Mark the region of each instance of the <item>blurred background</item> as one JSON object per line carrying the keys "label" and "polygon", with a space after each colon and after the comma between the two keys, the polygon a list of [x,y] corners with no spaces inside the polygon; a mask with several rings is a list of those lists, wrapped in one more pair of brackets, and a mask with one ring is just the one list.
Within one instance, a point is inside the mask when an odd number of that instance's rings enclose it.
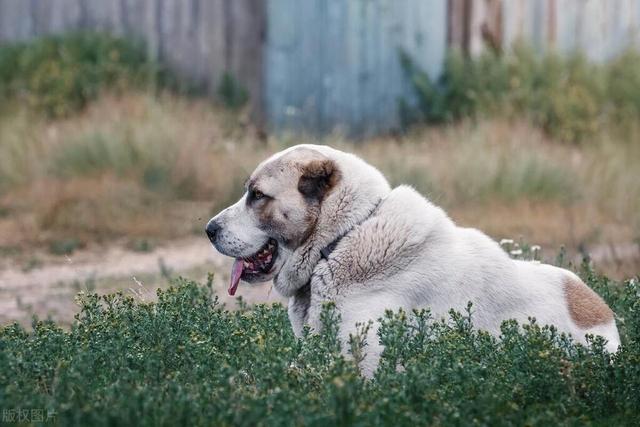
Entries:
{"label": "blurred background", "polygon": [[[202,233],[210,216],[242,195],[242,183],[261,159],[294,143],[319,142],[357,153],[382,170],[394,185],[407,182],[444,207],[459,224],[481,228],[516,256],[539,244],[543,260],[578,263],[587,256],[598,270],[621,280],[640,272],[640,0],[0,0],[0,323],[16,320],[28,324],[33,314],[69,323],[76,312],[75,293],[121,290],[142,300],[153,300],[155,289],[178,275],[203,280],[210,271],[223,301],[235,304],[225,293],[231,261],[217,254]],[[270,286],[241,285],[238,293],[249,302],[282,300]]]}

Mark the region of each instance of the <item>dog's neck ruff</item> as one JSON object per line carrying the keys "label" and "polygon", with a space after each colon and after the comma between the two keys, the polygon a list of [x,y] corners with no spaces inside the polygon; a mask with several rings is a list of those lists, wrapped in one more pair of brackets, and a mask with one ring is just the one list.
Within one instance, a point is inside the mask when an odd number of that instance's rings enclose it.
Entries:
{"label": "dog's neck ruff", "polygon": [[382,202],[385,198],[380,198],[376,203],[372,209],[363,219],[356,223],[344,233],[340,235],[330,243],[326,246],[320,250],[321,256],[327,261],[330,255],[334,251],[341,239],[351,232],[355,227],[360,225],[370,218],[375,213]]}

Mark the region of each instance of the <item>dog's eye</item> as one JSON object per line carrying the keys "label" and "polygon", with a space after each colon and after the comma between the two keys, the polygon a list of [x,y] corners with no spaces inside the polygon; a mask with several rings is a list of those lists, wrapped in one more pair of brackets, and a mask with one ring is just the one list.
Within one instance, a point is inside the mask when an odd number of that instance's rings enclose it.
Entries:
{"label": "dog's eye", "polygon": [[251,199],[256,201],[261,199],[265,197],[264,193],[258,190],[252,190],[251,193]]}

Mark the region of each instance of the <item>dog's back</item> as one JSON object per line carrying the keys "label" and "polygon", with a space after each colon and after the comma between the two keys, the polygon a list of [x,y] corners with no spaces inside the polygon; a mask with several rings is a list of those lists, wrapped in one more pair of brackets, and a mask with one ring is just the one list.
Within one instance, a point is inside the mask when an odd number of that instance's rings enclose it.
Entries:
{"label": "dog's back", "polygon": [[[462,310],[470,300],[474,304],[473,315],[474,324],[497,335],[504,320],[515,319],[522,323],[527,323],[529,318],[535,318],[539,324],[556,326],[559,331],[569,333],[579,342],[586,343],[585,334],[601,335],[608,340],[607,348],[614,352],[620,343],[613,313],[606,303],[575,274],[565,269],[537,262],[511,259],[497,243],[477,229],[457,227],[449,218],[445,216],[453,230],[440,224],[433,232],[438,233],[444,231],[451,240],[441,239],[441,245],[424,249],[429,259],[423,260],[423,270],[436,268],[440,265],[449,267],[439,267],[449,275],[427,284],[425,304],[439,315],[446,315],[449,308]],[[426,215],[435,208],[426,200],[423,205]],[[432,292],[436,288],[448,287],[448,297],[442,291]],[[433,294],[445,295],[434,305]]]}
{"label": "dog's back", "polygon": [[[601,298],[570,271],[549,265],[511,259],[497,243],[478,230],[456,226],[442,210],[408,187],[399,187],[392,191],[374,216],[342,241],[327,263],[321,263],[316,271],[323,284],[316,282],[312,286],[333,288],[338,292],[333,297],[342,315],[344,336],[348,336],[355,323],[378,319],[386,309],[404,309],[429,308],[436,318],[447,317],[450,309],[463,311],[469,301],[473,303],[472,318],[474,326],[499,336],[501,323],[511,318],[526,324],[532,317],[541,325],[552,324],[561,332],[570,333],[578,342],[586,343],[585,334],[601,335],[608,340],[607,349],[615,352],[620,342],[613,314]],[[377,352],[376,338],[374,333],[369,341],[370,350]],[[375,367],[374,359],[366,364]],[[357,267],[364,267],[365,275]]]}

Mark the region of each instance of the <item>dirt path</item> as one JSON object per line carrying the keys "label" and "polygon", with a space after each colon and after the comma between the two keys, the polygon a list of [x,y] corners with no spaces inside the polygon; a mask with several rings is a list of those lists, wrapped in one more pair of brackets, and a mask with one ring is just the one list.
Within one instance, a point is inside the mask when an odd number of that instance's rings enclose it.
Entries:
{"label": "dirt path", "polygon": [[0,271],[0,286],[4,289],[10,289],[17,290],[31,287],[35,285],[46,287],[61,282],[83,281],[93,279],[147,274],[159,270],[159,259],[166,263],[167,267],[180,272],[205,263],[212,265],[212,269],[219,270],[225,262],[224,258],[213,249],[203,238],[193,239],[177,241],[149,252],[133,252],[120,247],[111,247],[101,254],[93,251],[60,258],[58,262],[25,272],[15,267]]}
{"label": "dirt path", "polygon": [[[181,275],[192,279],[204,281],[209,272],[214,273],[216,292],[220,299],[229,305],[235,304],[238,299],[227,296],[226,287],[231,260],[217,253],[206,239],[196,237],[172,242],[145,253],[136,252],[119,247],[112,247],[102,251],[92,250],[80,252],[72,256],[58,257],[52,262],[25,272],[19,265],[9,265],[0,271],[0,324],[16,320],[27,324],[34,312],[43,318],[49,316],[63,322],[70,322],[77,311],[74,296],[79,291],[97,291],[101,293],[122,289],[140,298],[152,299],[156,288],[167,285],[167,274],[175,277]],[[237,293],[250,303],[284,301],[276,293],[271,291],[271,283],[260,285],[242,285]]]}
{"label": "dirt path", "polygon": [[[97,291],[101,293],[122,289],[142,299],[153,299],[156,288],[168,285],[167,276],[183,276],[204,282],[208,271],[215,274],[216,293],[222,301],[232,306],[237,302],[237,298],[229,297],[226,292],[231,260],[217,253],[205,238],[194,237],[172,242],[145,253],[136,252],[116,246],[101,250],[94,249],[79,252],[73,256],[49,258],[43,265],[26,271],[20,266],[5,262],[0,269],[0,324],[16,320],[28,324],[33,313],[41,317],[49,316],[64,323],[70,322],[78,308],[74,301],[74,297],[80,290]],[[601,245],[588,249],[596,265],[608,265],[611,269],[629,262],[633,266],[640,265],[640,246],[636,243],[610,245]],[[259,285],[242,284],[238,292],[247,303],[284,301],[268,284]],[[574,254],[573,259],[579,262],[580,257]]]}

